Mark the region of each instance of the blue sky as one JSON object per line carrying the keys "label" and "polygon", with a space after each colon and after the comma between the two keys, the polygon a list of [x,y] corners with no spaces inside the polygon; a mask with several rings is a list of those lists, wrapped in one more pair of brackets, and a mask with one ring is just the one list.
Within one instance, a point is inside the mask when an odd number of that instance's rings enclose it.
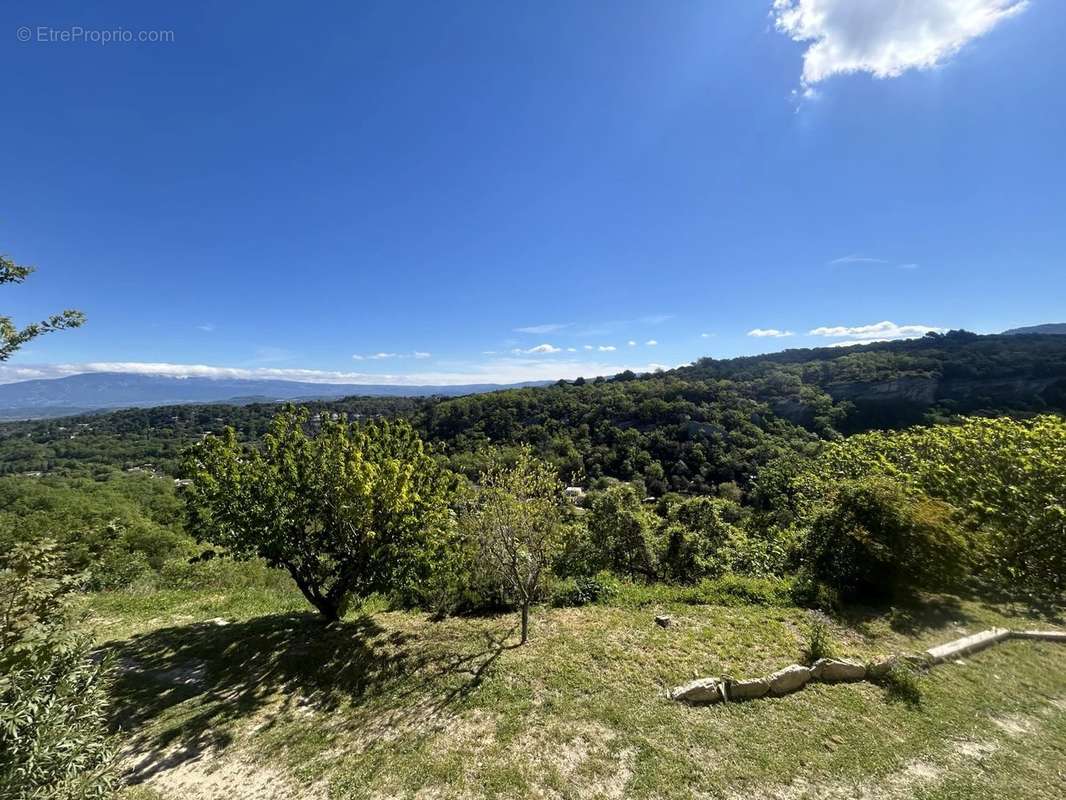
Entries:
{"label": "blue sky", "polygon": [[[981,332],[1066,318],[1066,91],[1066,4],[1049,0],[768,0],[745,2],[455,2],[446,3],[173,4],[8,4],[0,13],[0,106],[6,111],[0,145],[0,251],[40,270],[25,286],[4,288],[3,312],[24,323],[63,307],[81,308],[90,319],[84,328],[39,339],[0,369],[2,381],[112,368],[149,373],[288,377],[368,382],[453,383],[572,377],[803,346],[914,335],[928,329],[961,327]],[[157,30],[169,41],[135,41]]]}

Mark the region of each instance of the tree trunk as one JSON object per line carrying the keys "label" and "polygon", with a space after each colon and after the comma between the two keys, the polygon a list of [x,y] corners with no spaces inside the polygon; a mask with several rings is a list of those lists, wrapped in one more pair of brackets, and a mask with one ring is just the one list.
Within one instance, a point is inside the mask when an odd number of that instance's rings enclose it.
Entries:
{"label": "tree trunk", "polygon": [[337,603],[330,598],[323,596],[304,580],[294,565],[284,564],[303,595],[319,612],[327,622],[334,622],[340,619],[340,610]]}
{"label": "tree trunk", "polygon": [[529,605],[528,601],[522,603],[521,612],[521,623],[520,644],[524,644],[527,642],[528,634],[528,627]]}

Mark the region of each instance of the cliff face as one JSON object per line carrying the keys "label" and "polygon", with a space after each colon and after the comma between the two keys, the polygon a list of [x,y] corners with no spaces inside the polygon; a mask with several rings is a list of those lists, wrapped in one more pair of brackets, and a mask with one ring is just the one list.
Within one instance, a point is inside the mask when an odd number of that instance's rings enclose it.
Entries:
{"label": "cliff face", "polygon": [[926,378],[903,378],[880,382],[864,382],[833,384],[824,388],[835,401],[850,401],[857,404],[878,403],[892,403],[913,404],[927,407],[944,401],[965,406],[990,403],[1013,406],[1057,406],[1063,389],[1066,385],[1066,379],[1058,377],[1011,379],[943,379],[930,377]]}
{"label": "cliff face", "polygon": [[[1066,412],[1066,376],[1033,378],[945,379],[934,377],[908,377],[882,381],[854,382],[830,384],[823,388],[835,403],[848,402],[854,407],[842,427],[842,432],[848,433],[871,428],[894,428],[922,422],[929,408],[940,406],[946,411],[966,413],[996,408],[1006,411]],[[814,417],[814,409],[803,401],[793,398],[776,400],[770,405],[775,414],[796,424],[810,428]]]}

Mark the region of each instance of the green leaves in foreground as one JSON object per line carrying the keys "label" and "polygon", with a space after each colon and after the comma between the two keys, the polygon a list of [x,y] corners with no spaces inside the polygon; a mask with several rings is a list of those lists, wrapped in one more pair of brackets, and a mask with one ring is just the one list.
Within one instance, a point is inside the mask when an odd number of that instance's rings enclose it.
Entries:
{"label": "green leaves in foreground", "polygon": [[275,418],[261,450],[238,442],[233,429],[206,439],[187,453],[186,474],[193,480],[187,496],[191,532],[203,541],[214,543],[236,558],[262,557],[272,566],[286,569],[310,603],[330,621],[342,617],[351,601],[377,591],[390,591],[423,575],[451,537],[455,525],[449,507],[455,479],[437,465],[409,424],[403,421],[377,421],[361,425],[332,420],[310,420],[307,411],[288,408]]}
{"label": "green leaves in foreground", "polygon": [[81,583],[76,576],[61,576],[61,560],[52,542],[19,545],[4,557],[0,577],[0,797],[4,800],[47,798],[66,800],[105,797],[113,784],[113,746],[105,731],[107,664],[92,657],[90,636],[76,628],[70,609],[71,596]]}
{"label": "green leaves in foreground", "polygon": [[965,418],[954,424],[918,427],[896,432],[870,432],[829,444],[810,470],[793,484],[799,487],[801,514],[806,504],[808,512],[843,482],[879,475],[953,506],[962,524],[979,535],[979,565],[988,576],[997,578],[1002,585],[1052,595],[1066,591],[1066,419],[1048,415],[1025,420],[1005,418]]}

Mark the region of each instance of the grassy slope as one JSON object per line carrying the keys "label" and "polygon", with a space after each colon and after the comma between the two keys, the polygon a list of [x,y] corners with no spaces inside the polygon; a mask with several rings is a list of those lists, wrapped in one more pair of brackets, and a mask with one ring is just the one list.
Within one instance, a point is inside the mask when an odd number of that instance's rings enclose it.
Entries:
{"label": "grassy slope", "polygon": [[[764,673],[796,660],[802,646],[805,611],[750,607],[598,607],[537,611],[530,644],[518,650],[504,646],[513,630],[512,618],[429,620],[423,615],[395,612],[351,615],[343,625],[328,630],[305,614],[300,598],[251,590],[238,593],[168,592],[145,596],[97,595],[91,605],[95,622],[124,667],[115,692],[133,782],[128,798],[519,797],[999,798],[1058,798],[1066,794],[1066,650],[1058,645],[1012,642],[930,673],[919,708],[893,701],[875,685],[815,686],[790,697],[722,707],[689,708],[665,699],[665,689],[698,675]],[[861,656],[930,645],[994,624],[1034,627],[1033,621],[975,603],[940,602],[916,612],[855,617],[837,631],[843,653]],[[651,617],[663,609],[674,615],[674,627],[660,630]]]}

